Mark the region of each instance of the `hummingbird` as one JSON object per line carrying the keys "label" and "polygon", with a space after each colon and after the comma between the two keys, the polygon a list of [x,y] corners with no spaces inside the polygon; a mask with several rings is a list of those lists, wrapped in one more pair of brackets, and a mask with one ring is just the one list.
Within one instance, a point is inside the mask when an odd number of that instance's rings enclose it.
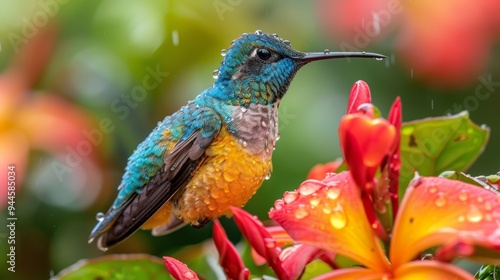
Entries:
{"label": "hummingbird", "polygon": [[385,55],[363,52],[316,52],[306,53],[293,49],[289,41],[282,39],[275,34],[266,34],[259,30],[254,33],[244,34],[232,42],[228,49],[221,52],[223,59],[219,68],[214,73],[215,82],[186,105],[159,123],[144,141],[140,143],[128,160],[116,198],[107,212],[96,214],[97,223],[89,236],[89,244],[98,236],[97,247],[104,251],[124,240],[139,229],[151,230],[154,237],[167,234],[187,224],[199,228],[214,219],[224,215],[231,216],[230,206],[243,207],[263,183],[271,175],[272,167],[271,157],[278,138],[278,107],[297,71],[310,62],[329,59],[357,57],[383,59]]}

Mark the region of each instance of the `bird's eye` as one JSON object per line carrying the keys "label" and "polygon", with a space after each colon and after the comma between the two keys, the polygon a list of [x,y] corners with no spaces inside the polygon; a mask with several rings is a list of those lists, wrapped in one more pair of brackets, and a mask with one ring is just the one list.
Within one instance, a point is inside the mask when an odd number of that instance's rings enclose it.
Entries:
{"label": "bird's eye", "polygon": [[271,51],[270,51],[266,49],[258,49],[256,53],[258,58],[264,61],[266,61],[270,59],[272,55]]}

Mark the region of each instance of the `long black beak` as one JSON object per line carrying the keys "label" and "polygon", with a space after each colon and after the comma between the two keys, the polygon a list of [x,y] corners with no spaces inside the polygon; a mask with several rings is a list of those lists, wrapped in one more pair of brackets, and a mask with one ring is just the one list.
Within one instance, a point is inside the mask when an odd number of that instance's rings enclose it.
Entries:
{"label": "long black beak", "polygon": [[330,52],[326,51],[324,52],[310,52],[305,54],[307,55],[297,59],[305,64],[313,61],[330,59],[341,58],[374,58],[378,60],[383,60],[386,56],[379,54],[375,53],[361,52]]}

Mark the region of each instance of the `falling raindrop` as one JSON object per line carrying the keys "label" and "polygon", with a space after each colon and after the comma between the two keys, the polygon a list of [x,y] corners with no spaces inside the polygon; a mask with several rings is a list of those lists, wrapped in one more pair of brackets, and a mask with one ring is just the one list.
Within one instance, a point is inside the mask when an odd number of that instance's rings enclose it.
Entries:
{"label": "falling raindrop", "polygon": [[227,53],[227,50],[226,49],[222,49],[221,52],[221,56],[225,57]]}
{"label": "falling raindrop", "polygon": [[330,50],[328,49],[326,49],[322,52],[326,55],[330,54]]}
{"label": "falling raindrop", "polygon": [[254,34],[258,35],[262,35],[264,33],[260,30],[258,30],[254,32],[256,33]]}
{"label": "falling raindrop", "polygon": [[177,30],[173,30],[171,36],[172,34],[172,42],[174,46],[178,46],[179,44],[179,35]]}
{"label": "falling raindrop", "polygon": [[213,71],[212,76],[214,79],[218,79],[219,75],[219,70],[217,69]]}
{"label": "falling raindrop", "polygon": [[101,212],[98,212],[95,217],[98,222],[100,222],[104,220],[104,218],[105,214]]}

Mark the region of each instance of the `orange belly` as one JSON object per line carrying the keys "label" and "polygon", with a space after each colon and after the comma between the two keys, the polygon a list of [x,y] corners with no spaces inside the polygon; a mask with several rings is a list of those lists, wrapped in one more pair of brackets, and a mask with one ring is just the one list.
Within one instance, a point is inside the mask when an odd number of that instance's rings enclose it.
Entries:
{"label": "orange belly", "polygon": [[223,127],[217,137],[206,151],[208,157],[187,185],[183,194],[179,197],[175,206],[170,202],[166,203],[142,228],[149,229],[157,227],[167,223],[172,212],[183,221],[196,225],[200,221],[217,218],[222,215],[230,215],[230,206],[242,207],[254,194],[272,170],[271,155],[272,151],[264,151],[260,154],[252,155]]}

